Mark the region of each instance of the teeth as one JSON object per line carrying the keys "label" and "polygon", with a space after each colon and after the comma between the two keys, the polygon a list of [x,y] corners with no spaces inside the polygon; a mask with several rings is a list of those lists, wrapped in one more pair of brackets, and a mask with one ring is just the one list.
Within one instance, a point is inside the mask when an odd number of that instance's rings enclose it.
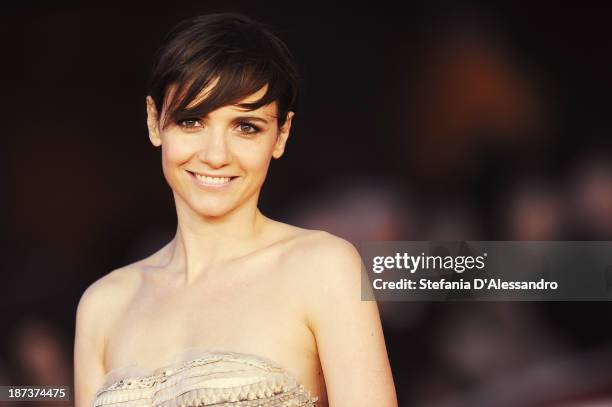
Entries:
{"label": "teeth", "polygon": [[215,185],[219,185],[228,183],[231,179],[228,177],[213,177],[203,176],[199,174],[196,173],[195,175],[202,183]]}

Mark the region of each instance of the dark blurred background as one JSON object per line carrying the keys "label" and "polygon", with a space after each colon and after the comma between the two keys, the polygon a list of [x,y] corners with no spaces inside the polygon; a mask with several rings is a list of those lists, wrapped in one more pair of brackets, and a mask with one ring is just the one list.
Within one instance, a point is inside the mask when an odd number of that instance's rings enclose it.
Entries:
{"label": "dark blurred background", "polygon": [[[145,87],[153,54],[166,32],[182,18],[212,12],[239,11],[273,26],[293,51],[303,73],[303,91],[285,157],[273,163],[259,206],[267,216],[296,225],[327,230],[356,243],[366,240],[612,240],[612,105],[612,7],[563,7],[551,2],[507,3],[451,1],[410,2],[397,9],[390,3],[340,5],[299,2],[271,3],[225,0],[90,8],[29,2],[1,10],[1,152],[3,197],[0,201],[2,251],[0,384],[72,384],[72,352],[76,304],[85,287],[111,270],[148,255],[172,238],[176,225],[172,195],[162,175],[159,151],[148,142],[145,123]],[[543,303],[379,303],[400,406],[612,406],[612,306],[604,302]]]}

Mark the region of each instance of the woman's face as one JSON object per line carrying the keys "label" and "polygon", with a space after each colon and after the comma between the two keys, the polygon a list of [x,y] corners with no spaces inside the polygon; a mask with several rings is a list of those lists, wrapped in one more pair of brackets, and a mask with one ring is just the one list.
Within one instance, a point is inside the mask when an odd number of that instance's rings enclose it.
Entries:
{"label": "woman's face", "polygon": [[[223,216],[248,202],[256,205],[261,187],[265,179],[271,158],[278,158],[282,155],[289,132],[293,112],[290,112],[282,128],[277,127],[277,107],[275,102],[255,110],[248,111],[233,105],[223,107],[211,112],[205,117],[196,117],[177,123],[170,123],[162,130],[159,123],[165,118],[158,116],[152,99],[147,97],[148,126],[150,139],[153,144],[162,148],[162,164],[164,176],[172,189],[178,204],[178,199],[202,216],[213,217]],[[256,101],[265,94],[266,86],[257,92],[245,98],[238,103],[248,103]],[[195,99],[188,108],[198,103],[199,98]],[[207,89],[200,96],[205,97]]]}

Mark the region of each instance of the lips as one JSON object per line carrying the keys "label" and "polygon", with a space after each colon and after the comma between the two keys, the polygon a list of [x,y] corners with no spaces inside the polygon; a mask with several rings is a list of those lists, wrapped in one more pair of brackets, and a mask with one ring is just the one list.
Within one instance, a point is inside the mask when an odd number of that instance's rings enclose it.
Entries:
{"label": "lips", "polygon": [[188,171],[191,175],[199,184],[207,187],[211,187],[216,188],[225,186],[229,184],[233,179],[237,178],[236,176],[220,175],[201,174],[190,171]]}

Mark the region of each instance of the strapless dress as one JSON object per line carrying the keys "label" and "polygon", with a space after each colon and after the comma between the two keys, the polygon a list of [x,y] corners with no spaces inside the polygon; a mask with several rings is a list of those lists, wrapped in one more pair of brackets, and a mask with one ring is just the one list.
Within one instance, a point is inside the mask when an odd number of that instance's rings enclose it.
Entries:
{"label": "strapless dress", "polygon": [[175,355],[174,362],[151,371],[136,365],[132,365],[113,370],[106,374],[103,385],[96,393],[92,406],[131,407],[181,407],[204,406],[227,407],[316,407],[315,401],[319,400],[300,384],[292,374],[272,361],[256,355],[216,350],[203,350],[199,348],[191,348]]}

